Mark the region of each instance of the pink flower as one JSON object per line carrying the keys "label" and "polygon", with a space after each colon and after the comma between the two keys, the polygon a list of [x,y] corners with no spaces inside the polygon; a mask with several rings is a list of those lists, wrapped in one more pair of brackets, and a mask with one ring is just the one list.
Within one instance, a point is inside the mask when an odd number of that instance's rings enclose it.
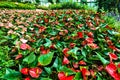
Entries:
{"label": "pink flower", "polygon": [[29,44],[24,43],[23,42],[20,46],[20,49],[25,50],[32,48],[28,45]]}
{"label": "pink flower", "polygon": [[22,54],[18,54],[15,58],[15,60],[17,60],[23,57]]}

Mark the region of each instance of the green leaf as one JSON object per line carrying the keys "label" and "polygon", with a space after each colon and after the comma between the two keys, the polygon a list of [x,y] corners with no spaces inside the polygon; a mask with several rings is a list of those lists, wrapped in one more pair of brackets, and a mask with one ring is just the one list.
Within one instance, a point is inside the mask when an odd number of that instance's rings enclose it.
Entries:
{"label": "green leaf", "polygon": [[51,80],[53,79],[47,78],[42,78],[39,80]]}
{"label": "green leaf", "polygon": [[24,58],[23,61],[28,63],[29,64],[35,61],[36,57],[34,53],[31,53],[31,54]]}
{"label": "green leaf", "polygon": [[75,57],[73,58],[78,59],[77,55],[77,51],[80,49],[77,47],[74,48],[69,51],[68,50],[68,54],[72,55],[72,57]]}
{"label": "green leaf", "polygon": [[99,52],[98,54],[96,51],[96,53],[101,62],[105,65],[109,63],[109,61],[108,61],[101,56]]}
{"label": "green leaf", "polygon": [[71,75],[75,74],[75,72],[69,68],[68,68],[65,66],[61,66],[59,69],[60,73],[62,71],[69,75]]}
{"label": "green leaf", "polygon": [[83,47],[81,50],[81,54],[85,57],[86,57],[87,52]]}
{"label": "green leaf", "polygon": [[50,47],[52,43],[49,39],[45,38],[46,42],[44,45],[46,47]]}
{"label": "green leaf", "polygon": [[6,74],[4,75],[4,79],[11,80],[20,80],[20,76],[21,76],[20,72],[7,68],[6,70]]}
{"label": "green leaf", "polygon": [[50,67],[44,67],[45,71],[49,74],[53,73],[52,72]]}
{"label": "green leaf", "polygon": [[82,80],[81,77],[82,79],[81,74],[79,71],[78,74],[77,72],[74,78],[74,80]]}
{"label": "green leaf", "polygon": [[54,53],[53,52],[49,52],[48,54],[41,55],[38,59],[38,63],[39,61],[41,65],[45,66],[50,64],[52,60]]}

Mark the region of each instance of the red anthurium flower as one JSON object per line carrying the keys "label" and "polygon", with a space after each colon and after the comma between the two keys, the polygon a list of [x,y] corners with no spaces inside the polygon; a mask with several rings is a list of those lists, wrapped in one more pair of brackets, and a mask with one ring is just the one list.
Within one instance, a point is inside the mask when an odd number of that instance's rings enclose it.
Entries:
{"label": "red anthurium flower", "polygon": [[59,72],[58,75],[59,80],[65,80],[66,76],[64,72]]}
{"label": "red anthurium flower", "polygon": [[79,66],[78,62],[74,63],[73,62],[73,67],[76,68],[80,67]]}
{"label": "red anthurium flower", "polygon": [[49,19],[45,18],[44,17],[44,22],[47,23],[49,22]]}
{"label": "red anthurium flower", "polygon": [[90,71],[90,75],[91,74],[93,78],[96,78],[96,72],[95,71],[91,69]]}
{"label": "red anthurium flower", "polygon": [[86,68],[82,68],[81,70],[83,78],[83,80],[87,80],[87,77],[85,76],[90,75],[90,73]]}
{"label": "red anthurium flower", "polygon": [[23,42],[20,46],[20,49],[25,50],[32,48],[28,45],[29,44],[24,43]]}
{"label": "red anthurium flower", "polygon": [[107,43],[110,47],[110,45],[114,45],[113,44],[111,40],[107,40]]}
{"label": "red anthurium flower", "polygon": [[49,53],[50,49],[45,49],[40,52],[43,54],[45,54]]}
{"label": "red anthurium flower", "polygon": [[110,60],[112,63],[112,60],[117,60],[118,59],[117,55],[113,53],[109,53]]}
{"label": "red anthurium flower", "polygon": [[26,75],[28,75],[29,69],[27,68],[23,68],[19,71],[23,74]]}
{"label": "red anthurium flower", "polygon": [[52,49],[55,49],[55,44],[53,44],[49,47]]}
{"label": "red anthurium flower", "polygon": [[103,66],[101,65],[99,66],[97,66],[98,71],[102,71],[103,70]]}
{"label": "red anthurium flower", "polygon": [[68,48],[64,48],[62,52],[63,52],[66,57],[70,56],[69,55],[67,52],[70,50]]}
{"label": "red anthurium flower", "polygon": [[113,63],[111,63],[107,65],[105,69],[106,69],[109,74],[113,74],[111,73],[116,72],[117,68],[115,64]]}
{"label": "red anthurium flower", "polygon": [[68,64],[71,62],[67,59],[68,58],[64,56],[63,63],[62,61],[63,65]]}
{"label": "red anthurium flower", "polygon": [[87,36],[92,38],[93,37],[93,33],[92,32],[88,32],[87,35]]}
{"label": "red anthurium flower", "polygon": [[44,32],[46,28],[44,26],[40,26],[42,27],[39,27],[39,33],[40,33]]}
{"label": "red anthurium flower", "polygon": [[107,25],[108,26],[104,27],[110,30],[112,30],[112,28],[111,27]]}
{"label": "red anthurium flower", "polygon": [[74,76],[67,76],[65,80],[73,80],[74,78]]}
{"label": "red anthurium flower", "polygon": [[73,80],[74,78],[74,76],[66,76],[64,72],[59,72],[58,75],[59,80]]}
{"label": "red anthurium flower", "polygon": [[23,80],[32,80],[28,77]]}
{"label": "red anthurium flower", "polygon": [[37,67],[35,68],[31,68],[29,71],[30,76],[34,78],[38,78],[42,72],[42,69]]}
{"label": "red anthurium flower", "polygon": [[117,66],[113,63],[111,63],[107,65],[106,68],[105,68],[108,73],[116,80],[120,80],[120,75],[116,72],[117,70]]}
{"label": "red anthurium flower", "polygon": [[86,44],[93,49],[95,49],[100,48],[96,45],[98,44],[91,43]]}
{"label": "red anthurium flower", "polygon": [[116,66],[119,68],[120,68],[120,63]]}
{"label": "red anthurium flower", "polygon": [[115,51],[118,51],[119,53],[120,50],[113,45],[110,45],[109,48]]}
{"label": "red anthurium flower", "polygon": [[65,34],[68,34],[68,30],[66,29],[64,30]]}
{"label": "red anthurium flower", "polygon": [[77,34],[78,38],[83,38],[83,33],[82,32],[78,32]]}
{"label": "red anthurium flower", "polygon": [[78,62],[80,63],[78,64],[82,65],[86,65],[86,63],[82,60]]}
{"label": "red anthurium flower", "polygon": [[94,41],[94,39],[92,38],[87,38],[85,41],[88,43],[93,43]]}
{"label": "red anthurium flower", "polygon": [[15,58],[15,60],[17,60],[23,57],[22,54],[18,54]]}
{"label": "red anthurium flower", "polygon": [[76,44],[74,43],[70,43],[70,47],[72,48],[75,47]]}
{"label": "red anthurium flower", "polygon": [[41,46],[40,49],[41,51],[45,49],[44,46]]}
{"label": "red anthurium flower", "polygon": [[86,41],[82,41],[81,45],[82,44],[84,46],[88,43]]}
{"label": "red anthurium flower", "polygon": [[86,23],[88,27],[93,27],[93,26],[92,22],[88,22]]}

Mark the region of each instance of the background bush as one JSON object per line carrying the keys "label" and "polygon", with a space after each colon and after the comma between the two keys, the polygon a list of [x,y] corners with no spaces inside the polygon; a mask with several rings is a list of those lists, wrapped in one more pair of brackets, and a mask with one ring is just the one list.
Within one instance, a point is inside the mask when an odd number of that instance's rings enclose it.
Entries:
{"label": "background bush", "polygon": [[0,8],[4,8],[13,9],[36,9],[35,5],[33,4],[27,4],[29,3],[26,4],[14,2],[1,1],[0,4]]}

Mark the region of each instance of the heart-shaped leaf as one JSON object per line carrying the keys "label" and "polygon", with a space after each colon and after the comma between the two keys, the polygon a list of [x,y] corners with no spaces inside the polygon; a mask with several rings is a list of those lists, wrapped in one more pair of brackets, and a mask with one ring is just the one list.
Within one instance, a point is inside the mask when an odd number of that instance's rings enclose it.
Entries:
{"label": "heart-shaped leaf", "polygon": [[28,63],[29,64],[35,61],[36,57],[34,53],[31,53],[31,54],[24,58],[23,61]]}
{"label": "heart-shaped leaf", "polygon": [[39,61],[41,65],[45,66],[50,64],[52,60],[54,53],[52,52],[48,52],[50,53],[39,56],[38,61],[38,63]]}

